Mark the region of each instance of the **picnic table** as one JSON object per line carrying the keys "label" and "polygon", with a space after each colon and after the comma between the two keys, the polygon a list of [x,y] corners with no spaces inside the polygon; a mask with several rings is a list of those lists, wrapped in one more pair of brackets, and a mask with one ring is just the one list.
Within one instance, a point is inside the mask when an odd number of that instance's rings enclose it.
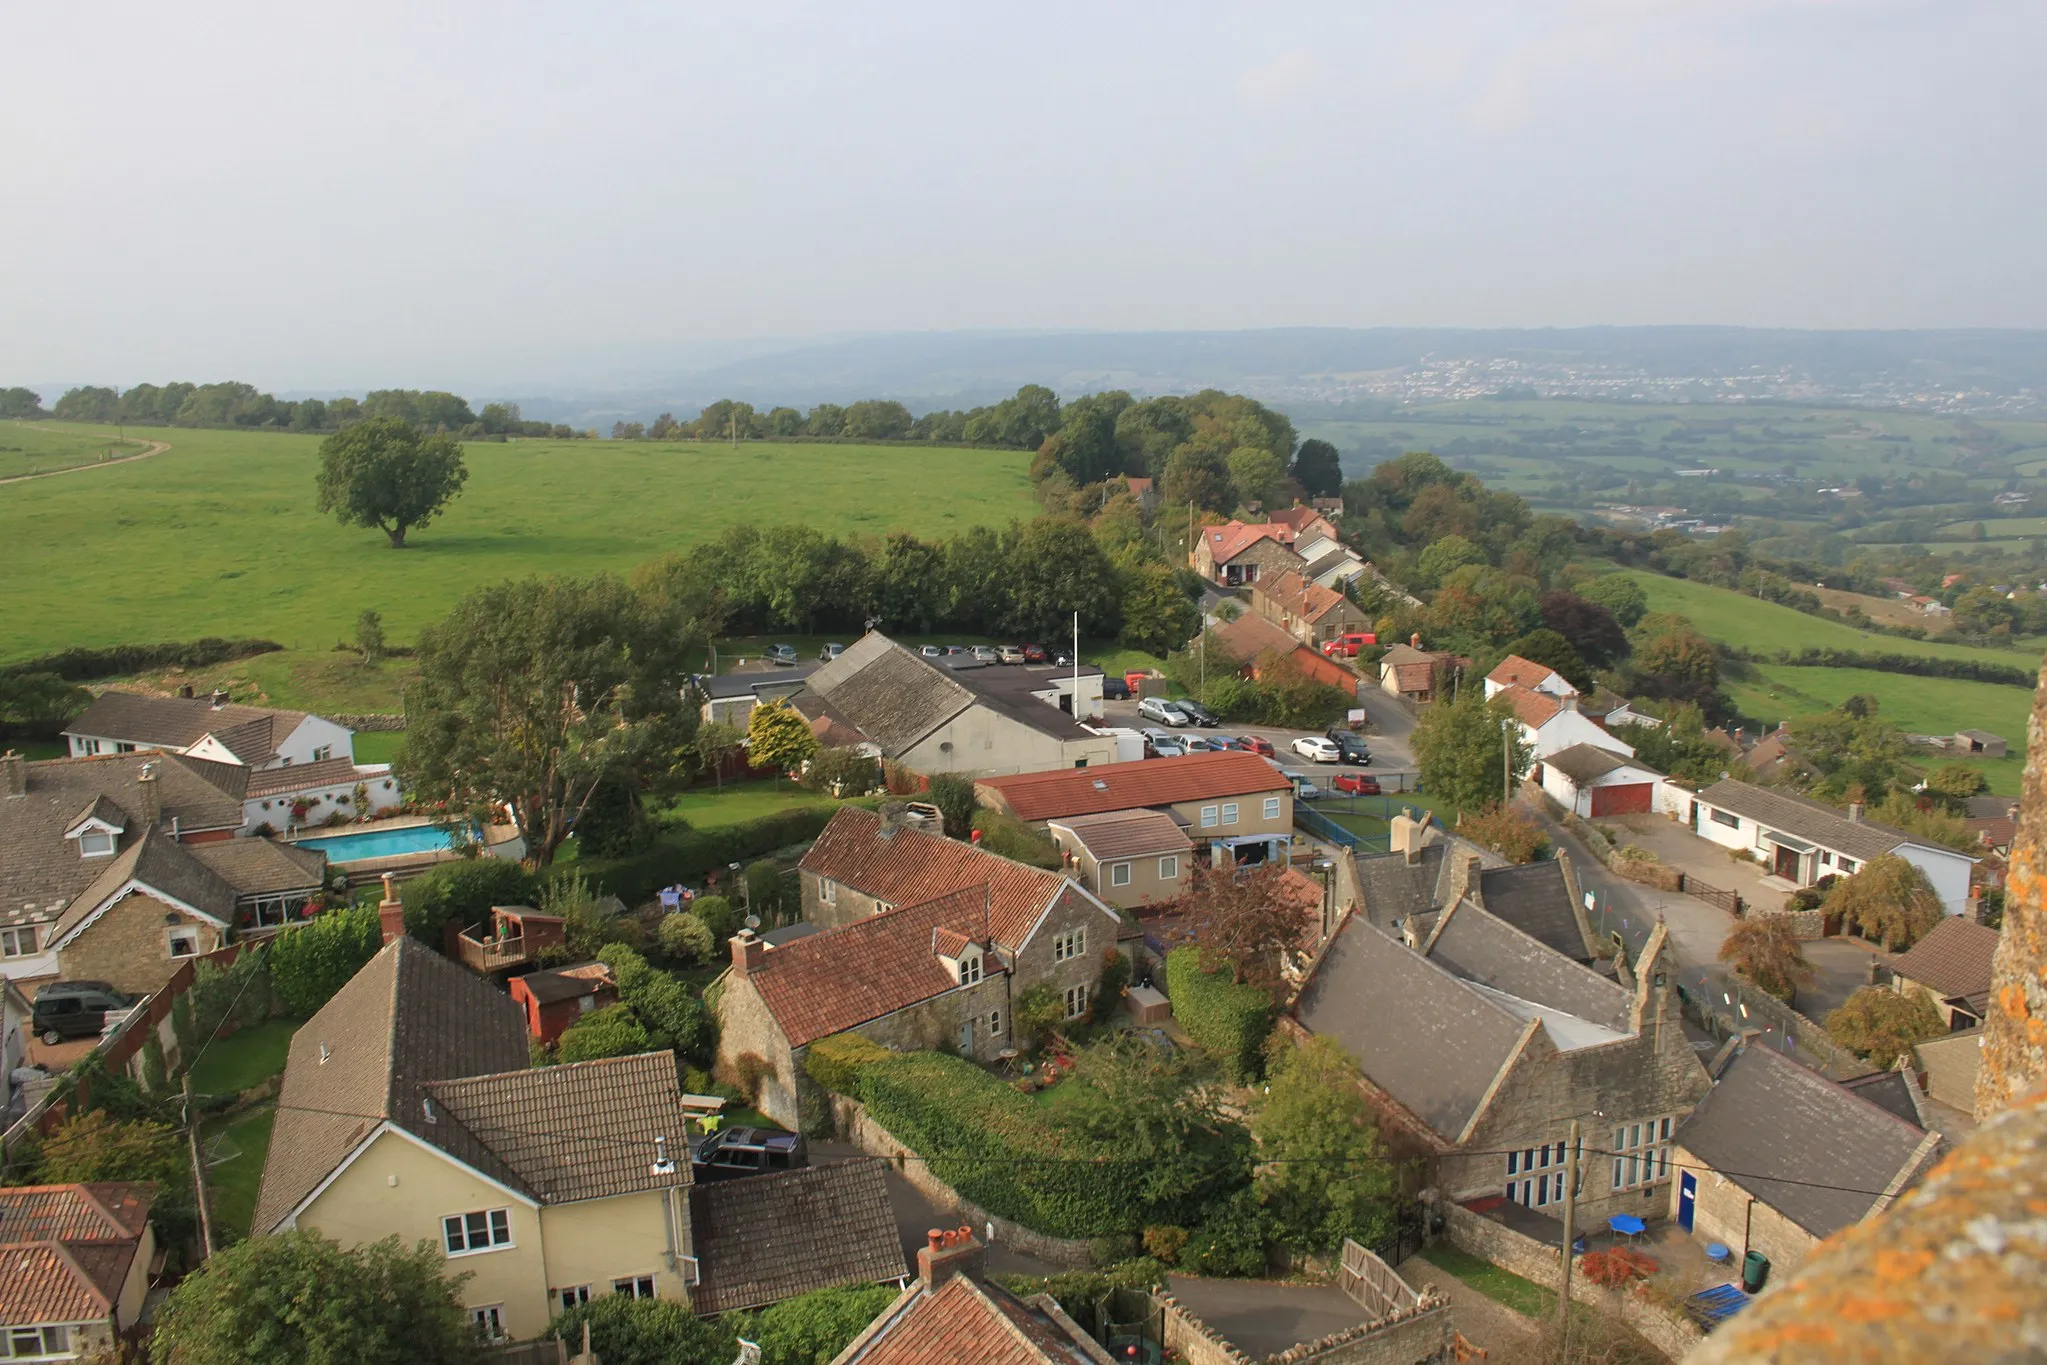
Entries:
{"label": "picnic table", "polygon": [[693,901],[697,893],[692,889],[680,884],[661,888],[657,892],[662,909],[666,912],[678,912]]}
{"label": "picnic table", "polygon": [[1637,1216],[1624,1214],[1615,1214],[1608,1219],[1609,1228],[1615,1233],[1627,1237],[1630,1241],[1646,1232],[1646,1222]]}

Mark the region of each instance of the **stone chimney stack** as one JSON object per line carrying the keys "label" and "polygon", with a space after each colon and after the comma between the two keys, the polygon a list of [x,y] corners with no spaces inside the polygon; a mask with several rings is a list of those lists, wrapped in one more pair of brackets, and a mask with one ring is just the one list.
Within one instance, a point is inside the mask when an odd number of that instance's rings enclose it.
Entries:
{"label": "stone chimney stack", "polygon": [[1410,866],[1415,862],[1421,843],[1420,836],[1421,826],[1414,816],[1412,808],[1402,807],[1401,811],[1389,821],[1389,851],[1407,853]]}
{"label": "stone chimney stack", "polygon": [[750,929],[743,929],[729,940],[733,972],[742,977],[750,976],[762,966],[767,950],[766,942]]}
{"label": "stone chimney stack", "polygon": [[26,761],[23,755],[12,749],[0,755],[0,793],[9,798],[26,796]]}
{"label": "stone chimney stack", "polygon": [[162,813],[157,761],[152,761],[143,764],[138,775],[139,796],[142,808],[142,822],[145,830],[159,823]]}
{"label": "stone chimney stack", "polygon": [[222,709],[229,703],[230,695],[226,690],[217,689],[211,694],[210,701],[211,709],[218,710]]}
{"label": "stone chimney stack", "polygon": [[1859,801],[1849,802],[1847,810],[1847,817],[1851,822],[1862,823],[1864,815],[1864,804]]}
{"label": "stone chimney stack", "polygon": [[378,909],[382,943],[387,945],[406,934],[404,908],[398,893],[395,874],[387,872],[383,876],[383,896]]}
{"label": "stone chimney stack", "polygon": [[931,1229],[927,1235],[927,1245],[919,1250],[917,1256],[918,1279],[926,1293],[934,1291],[956,1275],[965,1273],[974,1278],[982,1272],[985,1258],[983,1245],[973,1237],[971,1228],[962,1226],[951,1230]]}
{"label": "stone chimney stack", "polygon": [[1453,857],[1450,870],[1451,882],[1442,907],[1447,910],[1463,898],[1483,907],[1481,884],[1482,861],[1477,855],[1463,857]]}

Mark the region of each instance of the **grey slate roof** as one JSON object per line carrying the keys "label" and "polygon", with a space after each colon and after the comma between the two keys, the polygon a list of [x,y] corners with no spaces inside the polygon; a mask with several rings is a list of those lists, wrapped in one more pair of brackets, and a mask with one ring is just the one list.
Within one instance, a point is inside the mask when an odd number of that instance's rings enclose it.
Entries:
{"label": "grey slate roof", "polygon": [[1561,864],[1551,860],[1520,866],[1486,869],[1480,875],[1480,889],[1485,910],[1571,960],[1583,963],[1589,957]]}
{"label": "grey slate roof", "polygon": [[1547,766],[1557,769],[1577,784],[1589,782],[1621,768],[1630,767],[1652,771],[1647,765],[1590,744],[1581,743],[1559,751],[1540,761]]}
{"label": "grey slate roof", "polygon": [[1890,1184],[1906,1170],[1928,1135],[1923,1130],[1766,1047],[1751,1045],[1729,1058],[1713,1089],[1680,1127],[1675,1141],[1696,1158],[1815,1236],[1826,1236],[1861,1219]]}
{"label": "grey slate roof", "polygon": [[47,942],[53,947],[62,947],[67,937],[83,927],[92,912],[131,879],[171,897],[224,925],[231,924],[237,893],[236,888],[160,828],[150,828],[109,862],[99,861],[100,875],[74,899],[51,928]]}
{"label": "grey slate roof", "polygon": [[1391,931],[1394,920],[1431,911],[1436,904],[1438,883],[1446,864],[1447,843],[1438,839],[1419,850],[1418,863],[1409,865],[1403,852],[1356,858],[1355,865],[1367,912],[1373,923]]}
{"label": "grey slate roof", "polygon": [[230,703],[216,709],[208,698],[158,697],[118,691],[103,692],[63,733],[185,749],[211,733],[246,762],[253,764],[267,762],[278,746],[305,718],[306,713]]}
{"label": "grey slate roof", "polygon": [[1630,1031],[1633,996],[1615,981],[1544,945],[1497,916],[1466,900],[1446,909],[1427,947],[1429,959],[1459,976],[1551,1010],[1558,1011],[1614,1031]]}
{"label": "grey slate roof", "polygon": [[765,671],[698,677],[697,684],[707,698],[718,700],[731,699],[748,696],[775,697],[798,691],[821,666],[815,662]]}
{"label": "grey slate roof", "polygon": [[808,678],[807,692],[824,698],[833,709],[880,747],[885,757],[898,756],[970,706],[976,695],[948,671],[937,668],[873,631]]}
{"label": "grey slate roof", "polygon": [[456,1122],[427,1124],[421,1100],[427,1082],[520,1070],[529,1062],[524,1011],[488,982],[404,935],[386,945],[292,1036],[280,1102],[252,1227],[257,1234],[271,1231],[385,1120],[474,1164],[486,1159]]}
{"label": "grey slate roof", "polygon": [[184,851],[235,889],[241,896],[317,889],[325,880],[326,855],[318,850],[257,838],[238,838],[180,845]]}
{"label": "grey slate roof", "polygon": [[1880,857],[1907,843],[1930,848],[1944,847],[1868,820],[1853,821],[1831,806],[1799,796],[1755,786],[1737,779],[1724,779],[1698,794],[1701,802],[1757,821],[1767,827],[1806,840],[1864,862]]}
{"label": "grey slate roof", "polygon": [[698,1313],[718,1313],[767,1305],[814,1290],[839,1285],[895,1282],[910,1274],[892,1209],[881,1160],[864,1159],[696,1186],[690,1194],[692,1237],[702,1279],[692,1292],[692,1306]]}
{"label": "grey slate roof", "polygon": [[246,772],[244,797],[258,798],[322,787],[354,784],[361,777],[352,758],[343,757]]}
{"label": "grey slate roof", "polygon": [[1909,1123],[1920,1126],[1920,1115],[1911,1093],[1914,1083],[1903,1071],[1892,1070],[1878,1072],[1841,1082],[1844,1088]]}

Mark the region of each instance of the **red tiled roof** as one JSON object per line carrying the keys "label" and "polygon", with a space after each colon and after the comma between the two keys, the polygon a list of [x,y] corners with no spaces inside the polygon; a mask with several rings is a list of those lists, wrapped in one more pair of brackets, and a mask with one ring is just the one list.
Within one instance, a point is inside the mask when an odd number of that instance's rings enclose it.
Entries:
{"label": "red tiled roof", "polygon": [[1430,691],[1434,684],[1435,665],[1431,663],[1403,663],[1394,665],[1394,672],[1397,688],[1403,693],[1417,693]]}
{"label": "red tiled roof", "polygon": [[0,1246],[0,1322],[18,1324],[100,1321],[113,1315],[121,1290],[139,1248],[155,1190],[148,1184],[106,1182],[89,1184],[25,1187],[0,1191],[0,1224],[8,1241]]}
{"label": "red tiled roof", "polygon": [[970,844],[905,825],[885,832],[879,813],[855,807],[841,807],[801,861],[801,869],[897,906],[918,905],[966,888],[984,889],[989,909],[987,933],[1011,949],[1021,947],[1057,895],[1070,883],[1062,875],[995,855]]}
{"label": "red tiled roof", "polygon": [[1130,493],[1139,494],[1151,492],[1154,484],[1153,478],[1145,477],[1132,477],[1126,478],[1126,483]]}
{"label": "red tiled roof", "polygon": [[1292,528],[1282,523],[1246,524],[1236,520],[1222,525],[1203,528],[1202,533],[1206,538],[1213,562],[1221,564],[1234,559],[1261,539],[1270,539],[1283,546],[1289,544],[1295,537]]}
{"label": "red tiled roof", "polygon": [[1186,852],[1192,849],[1192,840],[1173,818],[1160,810],[1143,809],[1064,818],[1053,822],[1066,829],[1099,861],[1157,853]]}
{"label": "red tiled roof", "polygon": [[1488,681],[1507,686],[1520,686],[1532,689],[1537,687],[1553,675],[1556,671],[1549,667],[1516,655],[1508,655],[1487,677]]}
{"label": "red tiled roof", "polygon": [[255,770],[249,774],[244,794],[246,798],[258,798],[325,787],[356,783],[362,776],[351,758],[342,757],[276,768]]}
{"label": "red tiled roof", "polygon": [[1253,592],[1263,594],[1289,612],[1311,621],[1318,620],[1345,600],[1339,592],[1308,581],[1299,573],[1288,571],[1277,576],[1268,583],[1254,585]]}
{"label": "red tiled roof", "polygon": [[2016,836],[2016,822],[2006,816],[1993,818],[1971,819],[1964,821],[1968,828],[1979,836],[1988,847],[2001,849],[2010,847]]}
{"label": "red tiled roof", "polygon": [[887,911],[847,926],[814,934],[768,949],[748,978],[782,1029],[791,1047],[800,1047],[957,988],[934,950],[934,936],[944,936],[951,945],[987,936],[987,907],[984,889],[975,885],[929,901]]}
{"label": "red tiled roof", "polygon": [[141,1237],[154,1196],[154,1187],[143,1182],[97,1182],[76,1184],[0,1188],[0,1235],[11,1241],[64,1240],[106,1240]]}
{"label": "red tiled roof", "polygon": [[1292,785],[1273,763],[1251,752],[1223,751],[1142,760],[1080,769],[1064,769],[979,780],[976,787],[999,794],[1016,816],[1029,822],[1079,815],[1158,806],[1217,797],[1286,790]]}
{"label": "red tiled roof", "polygon": [[1062,1365],[1106,1359],[1090,1339],[1073,1335],[1067,1325],[1036,1303],[1026,1302],[995,1285],[982,1283],[959,1273],[928,1294],[915,1285],[843,1358],[851,1365]]}
{"label": "red tiled roof", "polygon": [[1269,520],[1274,523],[1283,524],[1297,532],[1319,517],[1320,513],[1313,507],[1302,505],[1296,506],[1271,513]]}
{"label": "red tiled roof", "polygon": [[1563,709],[1561,703],[1554,698],[1515,684],[1504,689],[1495,696],[1506,699],[1518,720],[1532,729],[1539,729]]}

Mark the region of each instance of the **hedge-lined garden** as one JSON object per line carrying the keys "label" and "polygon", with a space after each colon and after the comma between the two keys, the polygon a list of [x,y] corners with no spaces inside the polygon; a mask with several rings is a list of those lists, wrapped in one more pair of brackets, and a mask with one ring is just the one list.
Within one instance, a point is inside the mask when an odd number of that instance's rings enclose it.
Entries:
{"label": "hedge-lined garden", "polygon": [[701,884],[707,873],[735,862],[747,862],[784,847],[816,839],[837,807],[787,809],[741,823],[711,828],[664,828],[646,849],[614,858],[579,859],[557,865],[556,876],[581,873],[596,887],[634,906],[650,899],[661,887],[676,884]]}
{"label": "hedge-lined garden", "polygon": [[1273,1006],[1269,993],[1253,985],[1233,983],[1227,971],[1203,972],[1198,947],[1172,949],[1167,960],[1167,988],[1175,1019],[1231,1081],[1242,1081],[1258,1074],[1261,1050],[1273,1025]]}

